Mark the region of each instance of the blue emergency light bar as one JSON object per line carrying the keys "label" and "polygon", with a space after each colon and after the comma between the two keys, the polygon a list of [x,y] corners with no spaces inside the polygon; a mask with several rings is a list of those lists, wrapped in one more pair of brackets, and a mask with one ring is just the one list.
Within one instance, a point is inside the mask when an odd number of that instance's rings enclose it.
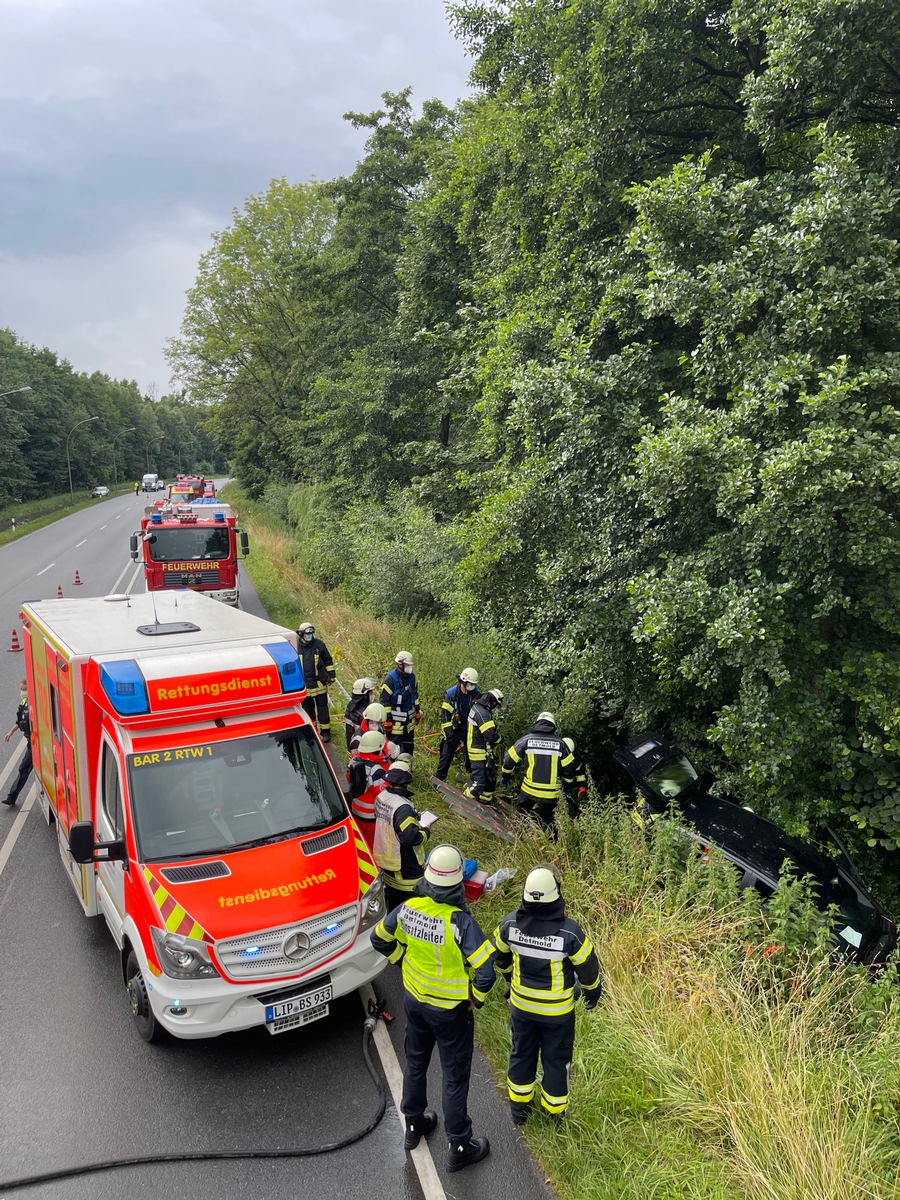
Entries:
{"label": "blue emergency light bar", "polygon": [[151,523],[162,523],[162,514],[158,513],[153,513],[151,516]]}
{"label": "blue emergency light bar", "polygon": [[214,514],[215,521],[220,522],[225,522],[225,516],[224,512],[218,512]]}
{"label": "blue emergency light bar", "polygon": [[101,685],[116,712],[125,716],[147,714],[150,710],[146,682],[135,660],[120,660],[99,664]]}
{"label": "blue emergency light bar", "polygon": [[283,641],[264,644],[264,648],[273,659],[278,667],[283,693],[290,693],[302,691],[305,687],[301,663],[297,652],[290,643]]}

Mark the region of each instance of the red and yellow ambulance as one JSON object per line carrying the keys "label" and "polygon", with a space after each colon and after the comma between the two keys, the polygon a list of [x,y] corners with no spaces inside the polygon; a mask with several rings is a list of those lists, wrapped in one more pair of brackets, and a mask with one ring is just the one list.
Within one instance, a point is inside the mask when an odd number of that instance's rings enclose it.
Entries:
{"label": "red and yellow ambulance", "polygon": [[276,1034],[326,1016],[331,1000],[370,981],[385,964],[369,943],[369,932],[384,913],[382,884],[370,853],[350,816],[337,777],[301,705],[305,692],[294,632],[187,590],[179,593],[38,601],[22,606],[34,756],[42,811],[55,828],[61,857],[86,916],[104,915],[118,947],[131,1010],[141,1036],[154,1041],[164,1029],[179,1038],[209,1037],[258,1025]]}

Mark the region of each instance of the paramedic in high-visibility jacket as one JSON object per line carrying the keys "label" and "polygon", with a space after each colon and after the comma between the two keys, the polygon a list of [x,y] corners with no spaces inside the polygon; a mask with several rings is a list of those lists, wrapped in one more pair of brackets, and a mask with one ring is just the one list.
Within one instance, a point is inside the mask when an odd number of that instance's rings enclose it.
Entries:
{"label": "paramedic in high-visibility jacket", "polygon": [[447,1170],[454,1172],[482,1160],[490,1152],[488,1138],[474,1138],[467,1106],[474,1042],[473,1008],[480,1008],[494,982],[493,946],[466,908],[462,856],[456,846],[438,845],[430,853],[423,878],[417,884],[413,895],[382,919],[371,935],[372,946],[392,962],[402,964],[406,1015],[404,1084],[401,1107],[405,1123],[405,1149],[412,1149],[437,1126],[437,1115],[427,1106],[427,1072],[435,1044],[441,1060],[444,1127],[448,1140]]}
{"label": "paramedic in high-visibility jacket", "polygon": [[552,1118],[561,1122],[569,1102],[568,1074],[573,1054],[575,1034],[575,983],[577,977],[586,1009],[594,1009],[600,997],[603,983],[601,967],[592,942],[575,920],[567,917],[556,868],[543,864],[528,873],[519,910],[505,916],[492,934],[496,967],[508,982],[512,1040],[507,1083],[513,1123],[525,1124],[535,1096],[538,1059],[542,1061],[541,1109]]}

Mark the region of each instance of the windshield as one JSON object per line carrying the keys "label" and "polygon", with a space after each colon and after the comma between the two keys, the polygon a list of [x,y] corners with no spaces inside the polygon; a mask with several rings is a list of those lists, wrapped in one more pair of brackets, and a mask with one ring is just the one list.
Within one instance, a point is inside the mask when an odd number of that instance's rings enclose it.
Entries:
{"label": "windshield", "polygon": [[335,824],[346,816],[344,800],[310,727],[303,727],[276,733],[128,755],[128,764],[134,825],[141,861],[203,857]]}
{"label": "windshield", "polygon": [[150,558],[156,562],[173,562],[226,559],[229,555],[229,533],[227,527],[207,528],[186,525],[176,528],[155,530],[150,540]]}
{"label": "windshield", "polygon": [[686,791],[697,779],[697,773],[688,759],[683,757],[665,764],[649,774],[646,778],[646,783],[660,796],[667,800],[676,798]]}

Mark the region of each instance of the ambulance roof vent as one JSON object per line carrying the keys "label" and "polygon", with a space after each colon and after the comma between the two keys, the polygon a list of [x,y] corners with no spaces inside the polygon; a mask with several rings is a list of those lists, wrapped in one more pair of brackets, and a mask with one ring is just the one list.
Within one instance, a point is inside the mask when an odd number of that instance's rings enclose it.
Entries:
{"label": "ambulance roof vent", "polygon": [[232,873],[226,863],[221,861],[208,862],[181,866],[160,868],[160,873],[166,881],[172,884],[181,884],[228,876]]}
{"label": "ambulance roof vent", "polygon": [[153,637],[174,634],[200,632],[200,627],[189,621],[176,621],[174,622],[159,623],[136,626],[136,631],[144,636]]}
{"label": "ambulance roof vent", "polygon": [[346,824],[317,836],[301,841],[301,848],[304,855],[309,856],[325,851],[343,843],[348,840],[348,834]]}
{"label": "ambulance roof vent", "polygon": [[130,602],[130,595],[127,593],[113,593],[115,594],[110,594],[104,597],[104,602],[110,603],[123,602]]}

